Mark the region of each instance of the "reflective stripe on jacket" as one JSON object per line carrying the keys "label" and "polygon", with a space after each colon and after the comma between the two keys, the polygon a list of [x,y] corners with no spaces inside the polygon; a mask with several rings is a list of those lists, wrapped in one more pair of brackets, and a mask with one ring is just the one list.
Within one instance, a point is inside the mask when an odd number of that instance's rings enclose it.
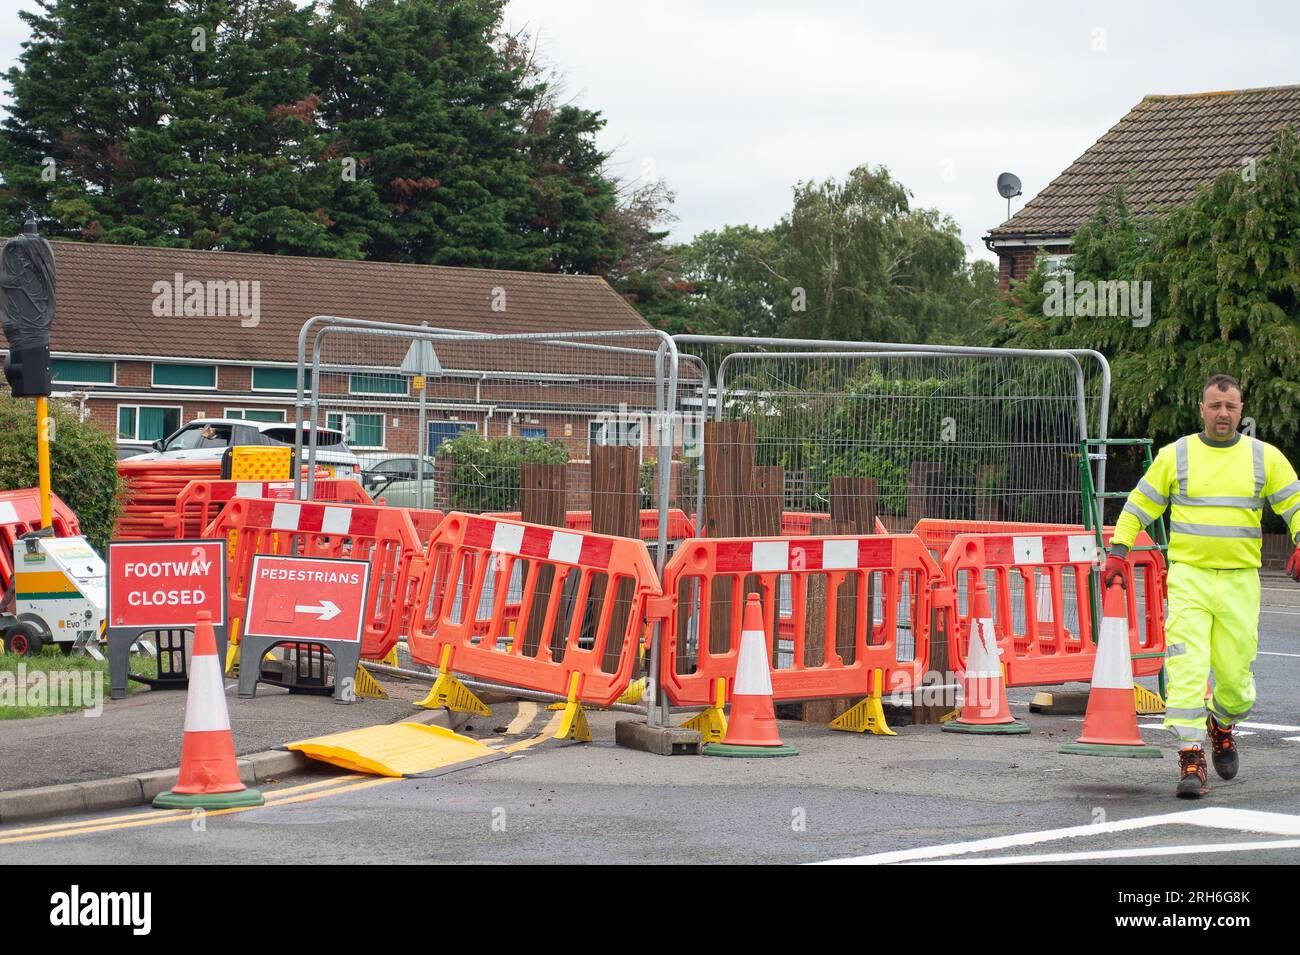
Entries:
{"label": "reflective stripe on jacket", "polygon": [[1116,524],[1112,543],[1131,547],[1137,535],[1168,508],[1170,520],[1169,560],[1210,568],[1241,568],[1261,566],[1263,506],[1267,503],[1286,522],[1292,541],[1300,540],[1300,479],[1281,451],[1268,443],[1243,435],[1231,447],[1213,447],[1197,435],[1183,437],[1162,448],[1129,497]]}

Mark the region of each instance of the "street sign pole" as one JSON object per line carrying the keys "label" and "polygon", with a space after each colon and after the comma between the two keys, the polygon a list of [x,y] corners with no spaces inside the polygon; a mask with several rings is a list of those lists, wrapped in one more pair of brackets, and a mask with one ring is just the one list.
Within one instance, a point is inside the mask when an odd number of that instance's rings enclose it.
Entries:
{"label": "street sign pole", "polygon": [[[412,376],[413,386],[419,393],[418,415],[417,462],[416,475],[418,508],[425,509],[424,474],[428,442],[427,427],[427,388],[429,375],[440,375],[443,369],[429,339],[420,338],[412,341],[400,367],[401,371]],[[427,330],[428,326],[425,321],[420,328]]]}
{"label": "street sign pole", "polygon": [[52,528],[51,479],[49,444],[50,421],[47,396],[38,396],[36,400],[37,430],[38,482],[39,489],[42,529]]}

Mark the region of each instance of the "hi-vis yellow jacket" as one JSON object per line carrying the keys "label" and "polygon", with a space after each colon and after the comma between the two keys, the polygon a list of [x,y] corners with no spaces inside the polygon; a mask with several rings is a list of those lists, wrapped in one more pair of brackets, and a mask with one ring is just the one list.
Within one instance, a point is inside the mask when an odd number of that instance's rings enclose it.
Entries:
{"label": "hi-vis yellow jacket", "polygon": [[1260,567],[1262,506],[1266,501],[1287,524],[1292,541],[1300,537],[1300,484],[1295,470],[1276,447],[1241,434],[1231,446],[1213,446],[1199,434],[1181,438],[1162,448],[1133,492],[1129,496],[1117,524],[1111,544],[1131,548],[1137,534],[1170,507],[1169,560],[1218,569]]}

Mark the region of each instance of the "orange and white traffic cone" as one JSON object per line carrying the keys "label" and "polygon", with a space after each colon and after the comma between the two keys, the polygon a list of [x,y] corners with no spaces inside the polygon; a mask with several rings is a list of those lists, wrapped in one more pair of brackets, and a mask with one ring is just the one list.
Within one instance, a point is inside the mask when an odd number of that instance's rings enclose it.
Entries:
{"label": "orange and white traffic cone", "polygon": [[194,645],[191,660],[179,778],[172,791],[158,795],[152,804],[157,808],[192,808],[219,809],[262,805],[265,799],[258,790],[246,788],[240,779],[235,757],[221,669],[210,612],[201,611],[196,614]]}
{"label": "orange and white traffic cone", "polygon": [[1147,758],[1158,758],[1163,755],[1158,747],[1143,743],[1138,729],[1129,639],[1125,591],[1120,584],[1107,588],[1104,598],[1102,622],[1082,734],[1076,742],[1064,744],[1059,751],[1069,754]]}
{"label": "orange and white traffic cone", "polygon": [[946,732],[999,735],[1028,733],[1028,726],[1011,718],[1002,666],[999,658],[1002,652],[998,646],[986,587],[981,581],[973,589],[971,607],[971,631],[967,647],[965,669],[963,673],[963,705],[958,718],[944,723],[941,729]]}
{"label": "orange and white traffic cone", "polygon": [[769,655],[761,604],[757,594],[750,594],[745,605],[729,720],[725,737],[721,743],[709,743],[701,751],[707,755],[729,757],[768,757],[797,755],[797,748],[782,743],[779,735],[772,696]]}

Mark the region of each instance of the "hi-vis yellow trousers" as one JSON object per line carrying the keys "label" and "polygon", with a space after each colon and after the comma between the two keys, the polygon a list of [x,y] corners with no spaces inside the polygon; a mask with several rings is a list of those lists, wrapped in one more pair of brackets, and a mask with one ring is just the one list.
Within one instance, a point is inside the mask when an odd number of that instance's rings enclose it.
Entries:
{"label": "hi-vis yellow trousers", "polygon": [[1256,696],[1253,668],[1257,652],[1260,603],[1260,580],[1258,568],[1212,569],[1185,563],[1172,563],[1167,577],[1169,612],[1165,627],[1167,683],[1166,717],[1164,723],[1182,743],[1202,742],[1206,734],[1206,684],[1212,667],[1215,685],[1207,707],[1220,725],[1232,725],[1248,716]]}

